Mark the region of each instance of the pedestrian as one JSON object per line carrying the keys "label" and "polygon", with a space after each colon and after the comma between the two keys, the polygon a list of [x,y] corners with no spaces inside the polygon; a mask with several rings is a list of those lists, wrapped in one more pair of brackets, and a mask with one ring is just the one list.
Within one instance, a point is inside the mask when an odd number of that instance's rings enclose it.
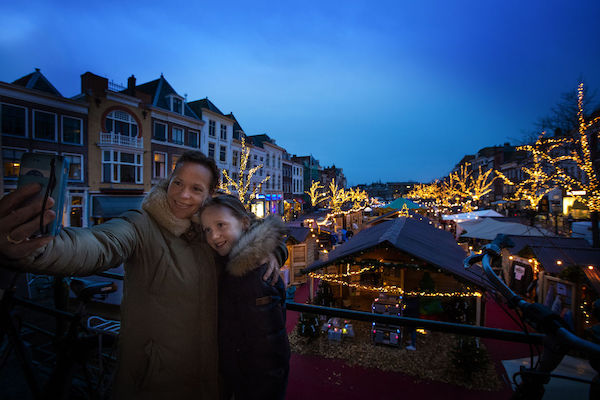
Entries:
{"label": "pedestrian", "polygon": [[[255,216],[247,211],[238,198],[230,195],[222,195],[210,199],[200,213],[202,226],[208,243],[218,255],[217,262],[222,268],[219,290],[219,364],[225,387],[235,400],[284,399],[288,378],[290,352],[285,323],[285,286],[281,276],[274,287],[262,279],[268,266],[262,263],[265,257],[276,249],[285,234],[285,226],[279,217],[271,216],[260,222],[256,221]],[[225,398],[230,399],[230,395],[226,394]]]}
{"label": "pedestrian", "polygon": [[[0,252],[3,264],[19,270],[48,275],[87,276],[124,264],[124,276],[117,372],[114,392],[117,399],[214,399],[219,397],[218,378],[217,303],[218,276],[212,251],[203,238],[197,212],[213,193],[218,183],[219,173],[214,161],[198,151],[188,151],[181,156],[169,178],[153,188],[144,199],[141,210],[130,211],[105,223],[88,228],[65,228],[55,237],[31,237],[39,227],[43,199],[30,200],[40,192],[38,184],[20,188],[0,200]],[[49,208],[54,202],[50,197],[42,218],[45,225],[56,216]],[[278,261],[271,253],[269,263],[272,267],[286,258],[281,253]]]}

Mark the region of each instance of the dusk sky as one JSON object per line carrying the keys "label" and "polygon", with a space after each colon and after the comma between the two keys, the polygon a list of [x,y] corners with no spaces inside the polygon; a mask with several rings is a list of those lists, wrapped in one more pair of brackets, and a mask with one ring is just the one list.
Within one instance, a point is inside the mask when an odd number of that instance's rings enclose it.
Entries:
{"label": "dusk sky", "polygon": [[483,147],[515,142],[534,130],[536,121],[547,114],[563,93],[575,89],[581,77],[592,90],[600,88],[600,1],[537,0],[533,1],[320,1],[292,2],[281,1],[141,2],[104,1],[95,6],[79,1],[4,1],[0,6],[0,81],[11,82],[39,68],[63,95],[70,98],[80,92],[80,75],[89,71],[124,85],[133,73],[139,84],[157,79],[162,72],[176,91],[191,101],[207,97],[225,113],[233,112],[248,135],[266,133],[294,155],[312,154],[324,167],[333,164],[342,168],[350,184],[407,180],[428,181],[445,176],[465,154],[472,154]]}

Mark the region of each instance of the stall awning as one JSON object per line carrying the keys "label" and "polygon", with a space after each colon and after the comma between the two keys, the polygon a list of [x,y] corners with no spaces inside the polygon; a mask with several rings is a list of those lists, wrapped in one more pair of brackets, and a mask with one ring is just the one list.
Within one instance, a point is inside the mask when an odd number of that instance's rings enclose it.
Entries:
{"label": "stall awning", "polygon": [[92,211],[91,216],[95,218],[111,218],[116,217],[129,210],[141,208],[141,204],[144,196],[92,196]]}

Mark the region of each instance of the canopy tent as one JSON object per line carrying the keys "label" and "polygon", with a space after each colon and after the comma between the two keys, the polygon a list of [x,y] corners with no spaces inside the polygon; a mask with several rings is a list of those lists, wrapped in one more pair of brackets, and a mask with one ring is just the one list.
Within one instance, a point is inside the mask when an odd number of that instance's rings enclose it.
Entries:
{"label": "canopy tent", "polygon": [[490,218],[485,218],[480,220],[459,222],[458,224],[462,230],[466,231],[466,233],[462,233],[461,237],[489,240],[494,240],[498,234],[529,236],[546,236],[551,237],[556,235],[544,229],[532,226],[529,226],[513,222],[503,222]]}
{"label": "canopy tent", "polygon": [[380,208],[387,209],[389,208],[398,210],[402,209],[405,204],[408,209],[417,209],[422,208],[421,206],[416,203],[415,203],[408,199],[400,197],[396,199],[390,203]]}
{"label": "canopy tent", "polygon": [[503,217],[503,215],[493,210],[477,210],[479,211],[474,211],[467,213],[462,213],[450,215],[444,215],[442,220],[452,220],[458,222],[469,220],[474,220],[479,219],[485,217]]}

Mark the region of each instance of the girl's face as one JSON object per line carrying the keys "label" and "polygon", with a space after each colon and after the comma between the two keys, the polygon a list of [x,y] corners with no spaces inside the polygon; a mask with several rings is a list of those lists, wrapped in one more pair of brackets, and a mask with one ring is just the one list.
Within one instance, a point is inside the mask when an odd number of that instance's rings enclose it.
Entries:
{"label": "girl's face", "polygon": [[247,228],[247,223],[237,218],[228,207],[219,205],[209,206],[209,207],[202,212],[201,217],[202,226],[206,236],[207,241],[210,247],[214,249],[220,256],[227,256]]}
{"label": "girl's face", "polygon": [[209,191],[212,174],[208,168],[202,165],[195,163],[186,162],[177,169],[170,181],[167,191],[167,201],[170,209],[176,218],[185,219],[189,219],[198,211],[210,194]]}

